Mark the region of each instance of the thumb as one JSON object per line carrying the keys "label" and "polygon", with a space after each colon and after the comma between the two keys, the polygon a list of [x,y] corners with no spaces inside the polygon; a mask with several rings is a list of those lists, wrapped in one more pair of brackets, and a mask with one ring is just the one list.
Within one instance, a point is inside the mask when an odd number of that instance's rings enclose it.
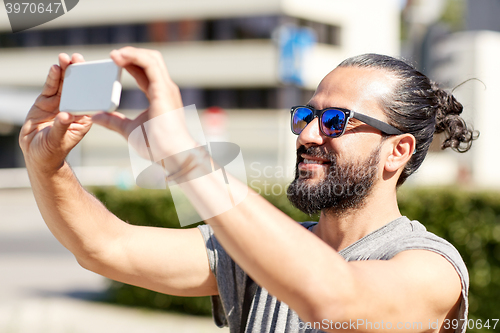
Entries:
{"label": "thumb", "polygon": [[92,116],[92,121],[97,124],[107,128],[120,134],[126,139],[128,138],[128,132],[132,122],[127,117],[122,114],[118,112],[102,112],[96,114]]}
{"label": "thumb", "polygon": [[61,112],[55,117],[53,125],[48,134],[48,141],[52,143],[62,143],[64,137],[69,127],[74,119],[73,115],[65,112]]}

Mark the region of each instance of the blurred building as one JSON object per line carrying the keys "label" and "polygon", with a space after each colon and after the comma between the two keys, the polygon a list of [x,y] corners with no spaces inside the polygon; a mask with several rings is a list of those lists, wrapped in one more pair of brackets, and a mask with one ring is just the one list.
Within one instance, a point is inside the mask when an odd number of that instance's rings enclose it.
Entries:
{"label": "blurred building", "polygon": [[[30,106],[40,90],[50,65],[56,63],[58,52],[80,52],[88,60],[108,59],[110,50],[126,45],[155,49],[162,53],[172,78],[180,87],[185,105],[195,104],[200,112],[211,106],[223,107],[228,117],[224,137],[242,147],[249,173],[269,166],[276,172],[286,166],[285,174],[290,176],[295,161],[295,137],[290,133],[288,108],[293,105],[307,102],[320,80],[340,62],[347,57],[367,52],[383,53],[395,56],[399,55],[399,5],[397,0],[253,0],[197,0],[175,1],[148,0],[138,1],[109,0],[105,1],[82,0],[70,13],[34,29],[14,34],[10,30],[5,12],[0,12],[0,168],[14,168],[24,166],[17,142],[18,131]],[[68,159],[81,172],[83,183],[123,182],[129,165],[127,143],[115,134],[95,126]],[[132,116],[147,106],[147,101],[130,76],[124,74],[122,100],[119,110]],[[304,45],[304,36],[309,39]],[[297,32],[303,33],[299,39]]]}
{"label": "blurred building", "polygon": [[[439,22],[438,18],[451,8],[444,5],[445,1],[441,1],[441,13],[434,13],[434,19],[430,21],[419,20],[420,24],[425,21],[425,28],[418,38],[412,40],[412,52],[405,53],[417,61],[420,69],[443,87],[453,92],[456,97],[464,106],[463,117],[474,129],[480,132],[480,138],[473,143],[471,150],[465,154],[459,154],[450,150],[442,151],[439,146],[443,139],[442,135],[436,137],[428,157],[416,175],[408,179],[411,184],[454,184],[458,182],[467,185],[494,188],[500,187],[500,175],[497,171],[497,166],[500,161],[497,153],[497,144],[500,140],[500,132],[494,128],[500,114],[496,96],[500,88],[500,24],[497,18],[500,16],[500,2],[492,0],[448,0],[447,3],[462,7],[463,16],[462,28],[457,32],[451,32],[449,27]],[[432,1],[415,1],[417,5],[437,6]]]}
{"label": "blurred building", "polygon": [[500,31],[500,21],[498,18],[500,11],[500,2],[495,0],[467,0],[466,3],[467,14],[465,20],[467,30],[476,31],[483,30]]}

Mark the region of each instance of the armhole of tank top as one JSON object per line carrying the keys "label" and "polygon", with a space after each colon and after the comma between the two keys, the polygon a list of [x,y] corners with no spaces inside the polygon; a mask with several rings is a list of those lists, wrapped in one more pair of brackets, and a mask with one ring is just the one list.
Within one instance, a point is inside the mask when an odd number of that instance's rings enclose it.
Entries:
{"label": "armhole of tank top", "polygon": [[310,231],[312,226],[316,225],[317,223],[318,222],[313,222],[307,221],[309,222],[304,222],[300,223],[303,227]]}

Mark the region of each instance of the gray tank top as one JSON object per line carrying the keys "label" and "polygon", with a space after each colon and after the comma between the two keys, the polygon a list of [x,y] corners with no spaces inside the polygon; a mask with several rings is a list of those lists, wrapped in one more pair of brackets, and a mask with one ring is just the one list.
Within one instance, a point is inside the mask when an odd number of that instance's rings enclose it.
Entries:
{"label": "gray tank top", "polygon": [[[346,261],[369,260],[389,260],[399,253],[406,250],[421,249],[436,252],[448,260],[455,268],[461,280],[462,288],[462,300],[460,308],[459,322],[466,322],[468,309],[468,293],[469,279],[467,269],[458,251],[447,241],[427,231],[425,227],[417,221],[411,221],[405,217],[400,217],[338,252]],[[247,276],[245,272],[235,263],[225,251],[215,237],[212,228],[207,225],[198,226],[205,241],[210,267],[216,278],[220,295],[211,297],[213,315],[216,325],[220,327],[229,326],[231,332],[240,332],[240,326]],[[292,309],[269,294],[265,288],[258,287],[250,307],[245,332],[262,333],[281,332],[285,333],[306,332],[317,333],[322,332],[320,324],[316,329],[310,324],[304,323]],[[310,230],[317,222],[303,222],[302,225]],[[465,329],[458,328],[455,333],[463,333]],[[423,331],[427,328],[428,324],[423,322]]]}

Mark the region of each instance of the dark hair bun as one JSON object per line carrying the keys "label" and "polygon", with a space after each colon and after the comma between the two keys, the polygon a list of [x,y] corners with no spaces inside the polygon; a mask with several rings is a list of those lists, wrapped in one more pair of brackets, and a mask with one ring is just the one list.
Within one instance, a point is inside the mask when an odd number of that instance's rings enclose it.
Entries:
{"label": "dark hair bun", "polygon": [[454,150],[460,152],[465,152],[469,150],[472,144],[472,141],[477,138],[478,133],[469,128],[464,120],[460,115],[463,110],[462,104],[456,100],[454,96],[433,84],[433,87],[437,101],[436,106],[436,118],[435,133],[440,133],[444,132],[446,135],[446,140],[442,143],[441,148],[445,149],[450,147]]}

